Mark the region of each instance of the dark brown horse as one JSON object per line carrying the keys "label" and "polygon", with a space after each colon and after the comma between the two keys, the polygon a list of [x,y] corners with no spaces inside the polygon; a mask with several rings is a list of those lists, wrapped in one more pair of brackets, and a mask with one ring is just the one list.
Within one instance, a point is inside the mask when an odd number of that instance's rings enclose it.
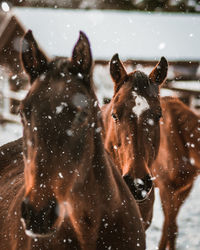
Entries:
{"label": "dark brown horse", "polygon": [[157,159],[152,166],[152,170],[155,177],[155,184],[159,187],[161,200],[164,213],[164,223],[162,232],[162,236],[159,247],[160,250],[168,248],[171,250],[175,250],[175,242],[177,234],[177,224],[176,219],[181,206],[191,191],[194,181],[200,171],[200,118],[185,105],[181,101],[176,98],[165,97],[161,99],[161,104],[163,116],[160,122],[161,132],[161,138],[160,147]]}
{"label": "dark brown horse", "polygon": [[[140,218],[140,213],[136,203],[127,187],[104,148],[102,137],[103,125],[100,109],[94,92],[91,79],[92,57],[88,40],[84,33],[80,33],[79,39],[74,48],[71,60],[59,59],[49,61],[39,48],[30,31],[24,37],[22,45],[22,60],[24,67],[30,78],[31,87],[25,99],[21,102],[20,109],[24,132],[23,137],[23,161],[20,152],[20,140],[7,145],[0,149],[3,154],[0,169],[0,246],[0,250],[59,249],[81,249],[85,250],[104,249],[145,249],[145,234]],[[9,155],[9,147],[17,149]]]}
{"label": "dark brown horse", "polygon": [[149,76],[139,71],[135,71],[129,74],[125,70],[117,55],[117,53],[112,59],[110,65],[110,71],[114,84],[114,94],[111,102],[102,108],[105,127],[105,147],[112,157],[120,172],[139,205],[145,228],[147,229],[151,222],[153,209],[154,197],[154,190],[151,178],[150,168],[157,155],[160,141],[159,120],[162,115],[160,104],[159,91],[160,86],[166,78],[168,65],[166,60],[163,56],[160,61],[155,67]]}

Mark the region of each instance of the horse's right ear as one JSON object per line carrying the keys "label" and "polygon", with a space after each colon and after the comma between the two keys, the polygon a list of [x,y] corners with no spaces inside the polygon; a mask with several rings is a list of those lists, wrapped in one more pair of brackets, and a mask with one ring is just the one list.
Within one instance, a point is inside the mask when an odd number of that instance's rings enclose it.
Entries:
{"label": "horse's right ear", "polygon": [[32,32],[30,29],[24,36],[22,40],[21,55],[22,63],[25,70],[28,75],[29,75],[31,84],[32,84],[37,77],[41,74],[46,71],[48,62],[48,60],[46,56],[39,48],[32,34]]}
{"label": "horse's right ear", "polygon": [[112,58],[110,64],[110,73],[113,80],[115,84],[114,87],[114,94],[118,91],[121,86],[121,81],[127,74],[127,73],[120,60],[118,54],[115,54]]}
{"label": "horse's right ear", "polygon": [[79,38],[78,40],[74,47],[72,54],[72,66],[74,71],[83,75],[83,77],[89,77],[92,69],[92,55],[89,41],[85,33],[81,31],[80,32]]}
{"label": "horse's right ear", "polygon": [[168,63],[165,57],[161,57],[160,61],[158,63],[152,71],[149,76],[149,77],[153,83],[158,84],[156,85],[161,85],[164,81],[167,76],[168,68]]}

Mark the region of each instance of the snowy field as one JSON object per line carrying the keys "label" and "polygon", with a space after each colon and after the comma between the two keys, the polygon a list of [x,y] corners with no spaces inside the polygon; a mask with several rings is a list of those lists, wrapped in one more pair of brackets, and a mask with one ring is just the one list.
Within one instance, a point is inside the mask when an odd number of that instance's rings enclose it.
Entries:
{"label": "snowy field", "polygon": [[[177,249],[180,250],[200,250],[200,237],[199,233],[200,229],[200,201],[199,197],[200,183],[200,178],[198,178],[191,193],[189,197],[185,203],[182,207],[178,218],[179,232],[177,243]],[[159,242],[163,220],[163,216],[159,196],[158,189],[156,189],[156,197],[154,207],[154,214],[153,221],[150,227],[147,232],[147,250],[156,250]],[[10,125],[0,126],[0,145],[20,137],[22,133],[22,129],[20,125],[8,124]]]}

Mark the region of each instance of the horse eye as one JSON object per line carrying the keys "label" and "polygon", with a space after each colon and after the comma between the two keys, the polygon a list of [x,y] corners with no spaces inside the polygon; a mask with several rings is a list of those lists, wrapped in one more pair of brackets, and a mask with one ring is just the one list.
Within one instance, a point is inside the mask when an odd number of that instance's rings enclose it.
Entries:
{"label": "horse eye", "polygon": [[157,114],[157,117],[160,119],[162,116],[162,112],[159,112],[159,114]]}
{"label": "horse eye", "polygon": [[155,115],[155,120],[158,121],[159,121],[162,116],[162,113],[161,112]]}
{"label": "horse eye", "polygon": [[116,122],[118,119],[117,115],[114,113],[111,114],[111,115]]}

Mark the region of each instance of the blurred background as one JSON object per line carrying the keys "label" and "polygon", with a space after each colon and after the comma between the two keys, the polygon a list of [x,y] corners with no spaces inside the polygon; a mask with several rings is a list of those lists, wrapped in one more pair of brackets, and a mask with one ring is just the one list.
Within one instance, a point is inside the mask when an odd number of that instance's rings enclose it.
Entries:
{"label": "blurred background", "polygon": [[[20,137],[22,132],[18,110],[19,103],[25,96],[29,87],[27,77],[23,70],[20,60],[20,45],[21,39],[27,30],[31,29],[40,47],[50,57],[56,56],[71,57],[73,47],[78,38],[80,30],[84,31],[90,40],[94,62],[94,82],[100,105],[112,98],[113,84],[109,74],[109,62],[114,53],[119,53],[119,57],[123,61],[128,72],[139,69],[149,73],[156,64],[161,56],[165,56],[169,62],[169,71],[167,80],[161,91],[162,96],[169,95],[177,96],[195,112],[200,114],[200,0],[58,0],[16,0],[12,1],[0,1],[0,145]],[[198,233],[200,229],[200,202],[197,195],[200,184],[198,179],[192,193],[182,209],[178,221],[180,225],[177,247],[181,250],[188,249],[195,250],[200,249],[200,238]],[[157,190],[153,223],[147,232],[148,240],[148,250],[157,249],[163,217]]]}

